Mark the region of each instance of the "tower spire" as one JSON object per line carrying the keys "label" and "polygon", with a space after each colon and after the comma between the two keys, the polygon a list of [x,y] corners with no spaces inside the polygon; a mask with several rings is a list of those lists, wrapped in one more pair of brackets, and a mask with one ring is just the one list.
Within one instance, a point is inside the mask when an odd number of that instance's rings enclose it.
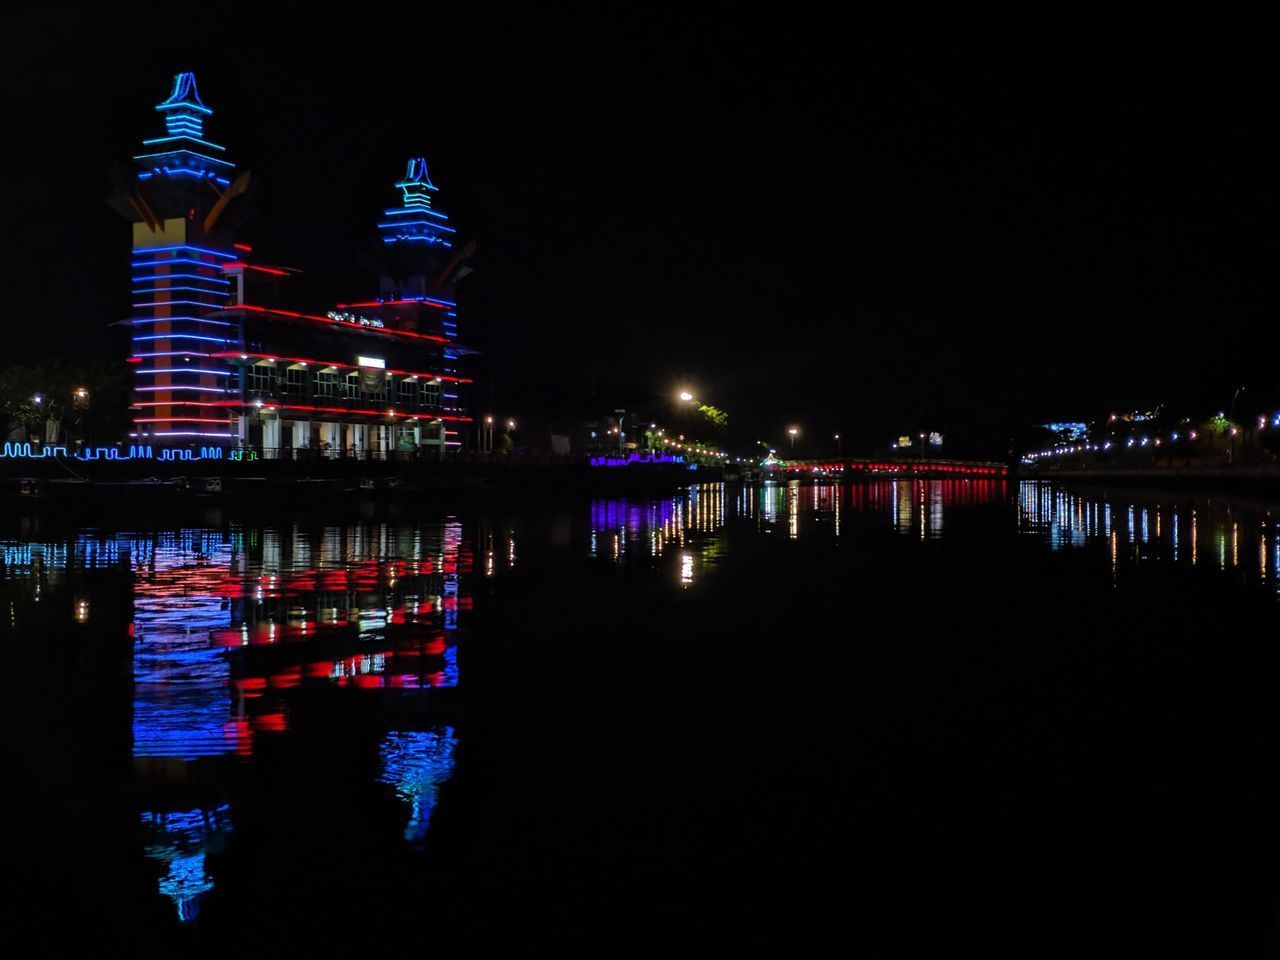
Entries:
{"label": "tower spire", "polygon": [[139,180],[182,177],[199,180],[206,179],[219,187],[227,187],[233,164],[216,155],[225,152],[225,147],[205,139],[204,120],[214,112],[202,102],[199,94],[195,74],[189,71],[175,75],[169,97],[154,107],[163,115],[166,129],[165,136],[143,140],[143,145],[149,151],[134,157],[144,169],[139,175]]}
{"label": "tower spire", "polygon": [[403,194],[403,206],[385,210],[386,220],[378,224],[386,244],[417,242],[428,247],[451,248],[455,230],[449,226],[447,215],[432,208],[432,193],[439,191],[429,177],[425,157],[419,155],[408,160],[405,176],[394,184]]}

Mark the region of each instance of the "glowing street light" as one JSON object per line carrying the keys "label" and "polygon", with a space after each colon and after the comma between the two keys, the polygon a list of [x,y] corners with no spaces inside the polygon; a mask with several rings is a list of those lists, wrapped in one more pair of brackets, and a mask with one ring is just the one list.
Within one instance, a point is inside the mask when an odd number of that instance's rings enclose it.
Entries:
{"label": "glowing street light", "polygon": [[794,452],[794,448],[795,438],[798,433],[798,427],[792,426],[787,429],[790,439],[790,444],[792,452]]}
{"label": "glowing street light", "polygon": [[694,396],[689,391],[685,390],[680,392],[679,397],[680,400],[686,402],[694,402]]}

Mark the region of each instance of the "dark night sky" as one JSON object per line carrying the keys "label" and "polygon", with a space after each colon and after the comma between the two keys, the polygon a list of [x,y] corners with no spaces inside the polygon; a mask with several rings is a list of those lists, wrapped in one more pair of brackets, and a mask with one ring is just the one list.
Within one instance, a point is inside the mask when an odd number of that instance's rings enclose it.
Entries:
{"label": "dark night sky", "polygon": [[105,206],[108,167],[157,130],[156,104],[176,71],[192,68],[215,115],[206,129],[254,174],[260,211],[243,235],[263,257],[305,269],[296,304],[316,308],[371,292],[353,253],[368,237],[408,154],[426,150],[442,206],[481,251],[463,292],[462,337],[485,350],[495,405],[519,414],[558,405],[602,412],[687,383],[755,433],[775,436],[786,421],[877,443],[923,419],[956,435],[999,444],[1015,424],[1227,387],[1270,349],[1270,379],[1276,380],[1274,78],[1267,31],[1249,22],[1153,14],[1091,18],[1070,7],[1040,19],[911,11],[898,20],[855,16],[833,21],[797,5],[756,17],[744,8],[550,7],[516,13],[494,5],[353,5],[342,19],[236,10],[175,16],[175,5],[88,13],[70,5],[44,4],[6,12],[3,69],[11,344],[19,357],[119,352],[107,322],[127,315],[127,226]]}

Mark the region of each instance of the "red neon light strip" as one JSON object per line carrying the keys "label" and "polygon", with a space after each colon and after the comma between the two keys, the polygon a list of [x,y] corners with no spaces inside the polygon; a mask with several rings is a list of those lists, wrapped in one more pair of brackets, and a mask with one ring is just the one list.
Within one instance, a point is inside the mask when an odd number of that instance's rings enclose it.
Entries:
{"label": "red neon light strip", "polygon": [[388,328],[370,327],[337,321],[331,318],[288,311],[244,304],[240,304],[232,309],[304,319],[321,322],[331,327],[339,329],[354,329],[370,333],[382,334],[426,340],[434,342],[449,343],[448,339],[440,336],[393,330]]}
{"label": "red neon light strip", "polygon": [[243,250],[248,252],[252,252],[252,247],[248,245],[239,243],[233,244],[233,248]]}
{"label": "red neon light strip", "polygon": [[[332,361],[322,361],[310,358],[292,357],[254,353],[244,353],[237,351],[225,351],[208,355],[212,358],[239,358],[246,357],[298,363],[314,364],[321,367],[328,366],[340,367],[347,369],[362,369],[355,365]],[[469,383],[474,382],[469,378],[464,378],[434,373],[425,373],[392,369],[383,371],[390,374],[411,376],[445,380],[460,383]]]}
{"label": "red neon light strip", "polygon": [[[284,409],[376,416],[391,416],[399,418],[415,418],[427,420],[443,420],[463,422],[472,422],[472,417],[415,412],[392,412],[384,410],[315,406],[264,401],[260,409],[269,410]],[[211,402],[212,406],[257,408],[256,403],[245,403],[234,400]]]}
{"label": "red neon light strip", "polygon": [[249,264],[239,261],[232,261],[220,265],[224,271],[229,268],[242,268],[280,276],[290,276],[288,271]]}
{"label": "red neon light strip", "polygon": [[392,412],[384,410],[342,408],[268,402],[264,402],[263,409],[287,409],[302,410],[314,412],[326,412],[381,416],[390,416],[404,418],[415,418],[431,420],[442,420],[466,422],[471,422],[472,418],[468,417],[448,415]]}

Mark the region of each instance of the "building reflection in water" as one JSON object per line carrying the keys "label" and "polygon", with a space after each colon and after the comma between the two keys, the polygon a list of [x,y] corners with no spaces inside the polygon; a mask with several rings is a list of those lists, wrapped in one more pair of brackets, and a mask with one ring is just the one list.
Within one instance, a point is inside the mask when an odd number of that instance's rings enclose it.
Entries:
{"label": "building reflection in water", "polygon": [[[1189,496],[1160,491],[1135,491],[1127,494],[1076,492],[1047,482],[1025,481],[1018,487],[1019,531],[1044,538],[1051,549],[1079,548],[1098,540],[1107,542],[1115,577],[1125,565],[1155,561],[1212,568],[1273,589],[1280,595],[1275,568],[1280,560],[1280,540],[1274,507],[1225,496]],[[1201,542],[1207,537],[1209,546],[1208,561]],[[1113,515],[1122,519],[1113,525]]]}
{"label": "building reflection in water", "polygon": [[452,774],[457,741],[452,727],[438,727],[425,731],[387,733],[380,746],[381,781],[393,787],[398,797],[409,806],[409,815],[404,834],[405,840],[412,849],[421,849],[427,832],[440,787]]}
{"label": "building reflection in water", "polygon": [[179,919],[185,923],[197,919],[202,896],[213,888],[213,881],[206,868],[206,855],[220,852],[231,830],[230,805],[224,804],[210,809],[199,808],[164,812],[142,812],[141,819],[143,831],[148,840],[143,847],[148,858],[162,865],[165,871],[159,882],[159,892],[174,903]]}
{"label": "building reflection in water", "polygon": [[[288,734],[291,698],[306,690],[329,696],[366,696],[356,691],[424,691],[458,684],[457,637],[460,615],[471,607],[472,546],[458,520],[424,524],[361,523],[342,526],[270,528],[231,526],[110,534],[86,530],[65,542],[0,541],[3,580],[20,582],[30,601],[39,604],[51,577],[83,581],[87,571],[112,568],[125,572],[132,587],[132,751],[134,774],[144,800],[138,813],[143,850],[159,869],[158,891],[173,902],[181,921],[194,921],[218,874],[207,860],[228,842],[235,818],[226,785],[234,765],[250,761],[261,738]],[[386,733],[379,747],[382,776],[410,807],[405,839],[417,848],[426,834],[439,785],[451,774],[456,738],[451,727],[425,731]],[[516,543],[509,531],[487,531],[486,544],[503,543],[485,557],[485,573],[514,564]],[[90,622],[96,605],[87,593],[77,593],[68,605],[76,623]]]}

